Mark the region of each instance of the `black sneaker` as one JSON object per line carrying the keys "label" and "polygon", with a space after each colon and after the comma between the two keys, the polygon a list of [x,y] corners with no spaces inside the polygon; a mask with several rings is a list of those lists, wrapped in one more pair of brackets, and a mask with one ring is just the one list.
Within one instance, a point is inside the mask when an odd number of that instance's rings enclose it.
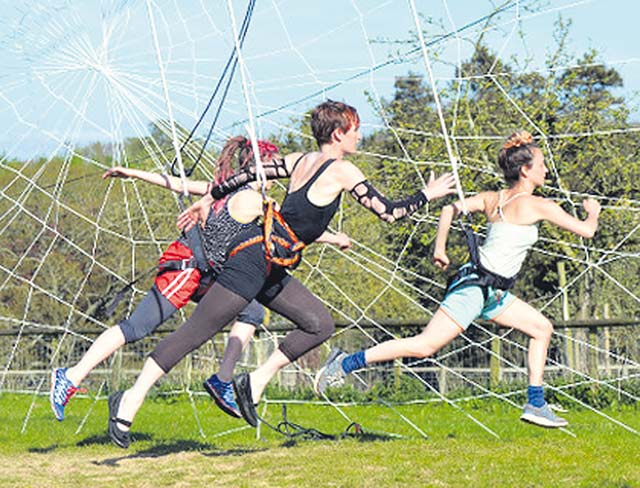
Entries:
{"label": "black sneaker", "polygon": [[237,403],[243,418],[247,423],[253,427],[257,427],[258,423],[258,417],[252,395],[249,374],[243,373],[233,378],[233,387]]}
{"label": "black sneaker", "polygon": [[110,395],[108,399],[109,412],[108,429],[108,434],[111,439],[117,446],[125,449],[129,447],[130,443],[130,432],[121,430],[118,426],[119,423],[127,427],[131,427],[132,423],[129,421],[117,417],[119,408],[124,392],[121,390]]}

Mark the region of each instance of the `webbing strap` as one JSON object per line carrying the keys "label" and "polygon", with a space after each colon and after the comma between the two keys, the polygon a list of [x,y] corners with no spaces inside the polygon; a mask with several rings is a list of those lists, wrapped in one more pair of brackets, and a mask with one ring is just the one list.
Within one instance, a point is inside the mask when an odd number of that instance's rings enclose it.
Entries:
{"label": "webbing strap", "polygon": [[179,260],[170,260],[162,262],[158,266],[158,276],[170,271],[182,271],[191,268],[197,268],[197,264],[194,258],[186,258]]}
{"label": "webbing strap", "polygon": [[[255,236],[240,243],[230,252],[229,257],[233,256],[239,252],[251,246],[258,244],[264,244],[265,258],[267,262],[267,275],[270,271],[270,267],[272,263],[283,267],[293,267],[299,263],[301,256],[301,252],[306,246],[304,242],[299,240],[298,238],[279,212],[275,208],[275,201],[268,199],[264,201],[264,213],[263,234],[259,236]],[[279,257],[274,255],[277,245],[282,247],[292,254],[288,257]],[[274,234],[274,222],[276,222],[283,228],[287,235],[287,238]]]}
{"label": "webbing strap", "polygon": [[[463,231],[468,249],[472,266],[467,268],[461,268],[451,280],[446,292],[448,294],[458,289],[471,286],[476,286],[481,287],[485,301],[488,297],[488,287],[503,290],[507,290],[513,288],[517,279],[517,275],[510,278],[505,277],[495,273],[485,268],[481,263],[479,254],[480,238],[473,228],[470,216],[466,215],[466,221],[461,217],[459,221]],[[461,278],[476,273],[478,277],[465,280]],[[450,285],[456,281],[455,285]]]}
{"label": "webbing strap", "polygon": [[[206,256],[204,248],[203,239],[199,225],[195,225],[189,230],[185,232],[186,237],[196,263],[196,267],[200,270],[203,275],[211,273],[213,270]],[[180,197],[180,204],[183,210],[187,207],[186,203],[191,203],[190,198],[182,195]]]}
{"label": "webbing strap", "polygon": [[287,417],[287,407],[284,403],[282,406],[282,415],[283,419],[275,426],[265,421],[262,417],[258,416],[260,422],[276,432],[284,436],[288,439],[287,443],[294,443],[298,440],[339,440],[347,438],[357,438],[360,440],[374,441],[391,439],[391,436],[379,433],[373,433],[365,432],[361,425],[355,422],[350,423],[342,433],[338,434],[331,434],[320,431],[314,428],[310,428],[304,427],[299,424],[289,421]]}

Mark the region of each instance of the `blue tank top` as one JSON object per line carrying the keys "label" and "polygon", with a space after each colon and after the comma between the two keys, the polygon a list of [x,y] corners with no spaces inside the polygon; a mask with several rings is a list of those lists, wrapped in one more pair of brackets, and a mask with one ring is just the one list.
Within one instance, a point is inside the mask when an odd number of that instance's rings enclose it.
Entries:
{"label": "blue tank top", "polygon": [[323,163],[313,176],[299,189],[286,195],[282,204],[280,212],[284,219],[291,228],[298,238],[306,244],[314,242],[319,236],[323,234],[337,210],[340,200],[339,194],[332,202],[325,206],[319,207],[310,202],[307,196],[308,190],[321,175],[336,159],[330,159]]}

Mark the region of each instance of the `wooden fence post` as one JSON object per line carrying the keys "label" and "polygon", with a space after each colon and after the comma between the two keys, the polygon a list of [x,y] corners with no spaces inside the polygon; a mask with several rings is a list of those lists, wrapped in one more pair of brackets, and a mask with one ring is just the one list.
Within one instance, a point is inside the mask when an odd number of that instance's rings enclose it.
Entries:
{"label": "wooden fence post", "polygon": [[501,342],[500,337],[496,335],[492,338],[491,343],[491,349],[492,353],[490,357],[490,385],[492,389],[496,387],[502,380],[502,373],[500,364],[501,350]]}
{"label": "wooden fence post", "polygon": [[[610,351],[611,347],[610,340],[610,327],[603,327],[604,341],[604,347],[605,351],[604,358],[604,364],[606,377],[609,378],[611,375]],[[610,317],[610,308],[608,303],[604,303],[603,318],[608,320]]]}
{"label": "wooden fence post", "polygon": [[447,371],[445,367],[441,366],[440,365],[439,376],[439,391],[441,395],[446,396],[447,394],[448,389],[447,384]]}
{"label": "wooden fence post", "polygon": [[[568,298],[566,286],[567,284],[565,262],[560,260],[557,265],[559,284],[562,295],[562,315],[564,321],[568,321],[570,317]],[[571,371],[575,370],[575,345],[573,339],[573,333],[571,329],[566,327],[562,330],[565,336],[565,351],[568,365],[570,370],[569,377],[572,379],[573,375]]]}

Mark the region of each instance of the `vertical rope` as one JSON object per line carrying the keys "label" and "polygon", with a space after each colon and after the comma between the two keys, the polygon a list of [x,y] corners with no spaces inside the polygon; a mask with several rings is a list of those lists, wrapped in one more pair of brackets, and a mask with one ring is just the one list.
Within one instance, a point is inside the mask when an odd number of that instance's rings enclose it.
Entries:
{"label": "vertical rope", "polygon": [[236,53],[240,70],[243,92],[248,118],[248,123],[245,127],[249,135],[251,142],[256,163],[257,180],[260,186],[263,196],[266,197],[265,188],[266,182],[266,178],[260,157],[260,153],[257,142],[255,128],[253,112],[249,96],[248,84],[246,77],[246,66],[241,51],[241,46],[231,0],[227,0],[227,6],[229,11],[236,50]]}
{"label": "vertical rope", "polygon": [[429,77],[439,120],[448,155],[455,178],[456,182],[456,189],[462,205],[462,210],[464,215],[468,214],[465,201],[464,193],[462,189],[458,172],[457,161],[452,148],[442,109],[433,74],[427,50],[416,8],[414,0],[409,0],[423,57]]}
{"label": "vertical rope", "polygon": [[[177,136],[170,98],[163,64],[160,51],[156,27],[154,18],[150,3],[150,0],[146,0],[146,4],[151,27],[155,50],[160,73],[165,101],[167,105],[167,110],[172,138],[172,142],[183,188],[183,196],[188,198],[187,182],[181,155],[181,151]],[[165,169],[165,174],[167,174]]]}

